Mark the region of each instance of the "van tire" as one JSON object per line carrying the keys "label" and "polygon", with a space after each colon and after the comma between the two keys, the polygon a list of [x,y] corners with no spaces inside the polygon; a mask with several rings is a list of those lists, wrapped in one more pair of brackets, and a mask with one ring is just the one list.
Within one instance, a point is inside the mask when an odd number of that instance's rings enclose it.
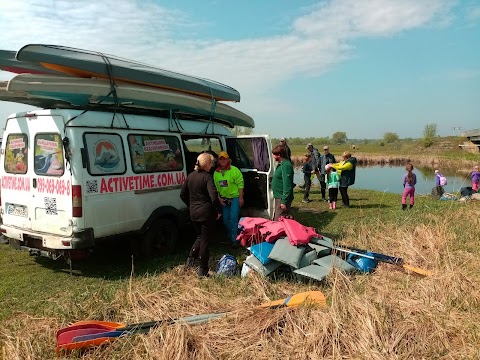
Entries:
{"label": "van tire", "polygon": [[145,258],[153,258],[172,254],[175,250],[178,242],[179,234],[177,226],[171,219],[162,218],[153,222],[147,231],[142,242],[141,256]]}

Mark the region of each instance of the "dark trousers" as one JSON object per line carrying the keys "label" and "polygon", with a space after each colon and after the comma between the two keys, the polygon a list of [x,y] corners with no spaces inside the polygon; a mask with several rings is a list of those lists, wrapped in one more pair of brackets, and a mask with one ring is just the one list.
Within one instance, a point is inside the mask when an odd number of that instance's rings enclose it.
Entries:
{"label": "dark trousers", "polygon": [[319,181],[320,179],[321,193],[322,199],[325,199],[326,195],[326,184],[325,179],[326,175],[321,173]]}
{"label": "dark trousers", "polygon": [[308,200],[309,199],[309,195],[311,186],[311,174],[304,174],[305,190],[304,196],[304,200]]}
{"label": "dark trousers", "polygon": [[288,215],[289,210],[290,210],[291,203],[290,201],[287,205],[286,203],[286,209],[287,210],[283,211],[280,206],[281,204],[281,199],[279,198],[275,198],[275,204],[274,217],[274,221],[278,221],[280,217],[284,215]]}
{"label": "dark trousers", "polygon": [[338,188],[330,188],[328,189],[329,197],[329,201],[330,203],[335,202],[337,202],[338,194]]}
{"label": "dark trousers", "polygon": [[209,252],[209,241],[213,235],[215,227],[215,220],[211,220],[203,221],[199,222],[193,221],[193,225],[197,234],[197,238],[190,251],[189,256],[195,259],[199,257],[200,263],[200,268],[208,272]]}
{"label": "dark trousers", "polygon": [[350,204],[348,193],[348,187],[340,187],[339,189],[342,197],[342,201],[343,205],[349,206]]}

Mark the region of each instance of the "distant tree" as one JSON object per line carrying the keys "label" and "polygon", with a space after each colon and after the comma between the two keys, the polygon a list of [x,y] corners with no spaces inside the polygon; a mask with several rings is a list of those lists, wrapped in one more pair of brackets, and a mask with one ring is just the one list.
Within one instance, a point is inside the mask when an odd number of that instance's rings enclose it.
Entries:
{"label": "distant tree", "polygon": [[370,141],[368,139],[364,139],[363,142],[363,144],[367,145]]}
{"label": "distant tree", "polygon": [[394,143],[394,142],[399,140],[399,138],[398,134],[391,132],[386,132],[384,135],[383,139],[385,143]]}
{"label": "distant tree", "polygon": [[332,136],[332,140],[331,140],[333,144],[343,144],[347,141],[347,137],[346,132],[335,132]]}
{"label": "distant tree", "polygon": [[424,129],[424,134],[423,143],[425,147],[429,147],[434,144],[434,140],[437,136],[437,124],[435,123],[430,123],[432,124],[427,124]]}
{"label": "distant tree", "polygon": [[237,126],[235,126],[231,131],[235,136],[242,135],[249,135],[253,133],[253,128]]}

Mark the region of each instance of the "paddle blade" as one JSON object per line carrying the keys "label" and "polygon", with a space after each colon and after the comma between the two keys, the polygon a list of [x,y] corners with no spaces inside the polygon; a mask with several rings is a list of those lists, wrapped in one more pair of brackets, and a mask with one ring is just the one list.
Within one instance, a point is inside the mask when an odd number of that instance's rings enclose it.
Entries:
{"label": "paddle blade", "polygon": [[324,295],[319,291],[309,291],[307,292],[299,293],[291,296],[285,299],[278,300],[265,303],[259,306],[261,308],[269,308],[282,307],[286,306],[289,307],[293,307],[305,304],[315,304],[322,307],[326,305],[326,299]]}
{"label": "paddle blade", "polygon": [[[104,321],[94,320],[83,320],[74,323],[70,325],[70,327],[80,325],[98,325],[107,327],[113,329],[121,328],[126,326],[127,325],[121,323],[115,322]],[[64,329],[68,329],[68,326],[67,328]]]}
{"label": "paddle blade", "polygon": [[408,265],[403,264],[402,267],[407,270],[414,272],[420,275],[427,276],[431,276],[432,274],[432,272],[430,271],[419,268],[418,268]]}

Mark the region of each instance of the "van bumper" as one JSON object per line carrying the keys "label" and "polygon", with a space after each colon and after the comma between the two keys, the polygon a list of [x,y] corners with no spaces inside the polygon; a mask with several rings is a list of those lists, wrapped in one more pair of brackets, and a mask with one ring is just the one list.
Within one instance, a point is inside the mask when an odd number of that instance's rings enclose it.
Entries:
{"label": "van bumper", "polygon": [[94,247],[94,240],[93,229],[89,228],[78,232],[73,232],[72,236],[65,237],[30,231],[12,226],[1,225],[2,233],[7,237],[18,241],[20,246],[23,246],[34,249],[47,250],[67,250],[88,249]]}

